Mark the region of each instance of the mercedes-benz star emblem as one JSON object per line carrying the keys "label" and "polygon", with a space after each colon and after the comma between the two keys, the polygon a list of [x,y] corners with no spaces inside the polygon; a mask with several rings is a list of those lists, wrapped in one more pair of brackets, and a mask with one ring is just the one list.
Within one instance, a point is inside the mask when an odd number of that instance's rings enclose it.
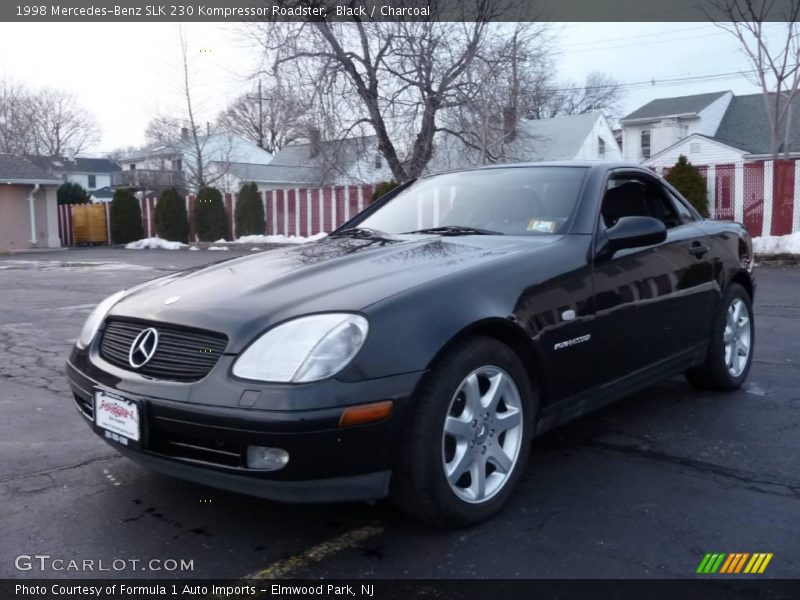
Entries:
{"label": "mercedes-benz star emblem", "polygon": [[156,329],[152,328],[148,328],[141,331],[134,340],[131,345],[128,357],[130,366],[137,369],[145,365],[151,360],[155,353],[158,345],[158,333]]}

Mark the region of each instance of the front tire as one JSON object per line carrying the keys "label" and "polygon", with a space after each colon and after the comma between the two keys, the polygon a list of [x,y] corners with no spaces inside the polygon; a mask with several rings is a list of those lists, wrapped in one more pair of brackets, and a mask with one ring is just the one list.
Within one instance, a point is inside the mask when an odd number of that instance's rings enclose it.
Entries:
{"label": "front tire", "polygon": [[420,386],[413,401],[413,414],[408,431],[409,446],[403,451],[393,477],[392,498],[407,513],[430,523],[447,526],[465,526],[485,520],[500,510],[510,496],[520,477],[528,458],[533,431],[534,395],[526,370],[518,356],[507,346],[495,339],[475,336],[456,343],[438,359]]}
{"label": "front tire", "polygon": [[752,363],[755,335],[752,303],[749,295],[743,287],[736,283],[730,283],[720,302],[720,310],[716,318],[706,358],[703,364],[686,372],[686,378],[693,386],[699,389],[732,390],[739,388],[747,378]]}

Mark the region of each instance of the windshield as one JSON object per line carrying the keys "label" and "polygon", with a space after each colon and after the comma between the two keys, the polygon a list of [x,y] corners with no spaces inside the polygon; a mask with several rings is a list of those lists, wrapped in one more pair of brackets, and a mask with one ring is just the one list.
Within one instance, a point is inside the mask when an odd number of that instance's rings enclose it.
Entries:
{"label": "windshield", "polygon": [[444,174],[420,179],[369,216],[352,226],[393,234],[416,232],[437,228],[453,230],[461,228],[464,233],[525,234],[559,234],[563,232],[574,210],[582,183],[588,169],[581,167],[518,167],[469,171]]}

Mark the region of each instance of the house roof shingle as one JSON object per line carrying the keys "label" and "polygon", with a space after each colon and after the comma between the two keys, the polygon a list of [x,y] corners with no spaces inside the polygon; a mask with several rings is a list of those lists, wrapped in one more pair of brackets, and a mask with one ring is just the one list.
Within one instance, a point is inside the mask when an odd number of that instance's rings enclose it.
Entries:
{"label": "house roof shingle", "polygon": [[[751,154],[769,154],[771,150],[771,138],[769,120],[766,106],[762,93],[733,97],[729,106],[713,138],[723,143],[745,150]],[[800,152],[800,102],[795,102],[792,109],[792,116],[790,124],[791,129],[789,138],[790,152]]]}
{"label": "house roof shingle", "polygon": [[544,160],[556,161],[561,160],[569,160],[575,157],[600,116],[598,112],[588,112],[583,114],[526,121],[520,127],[522,134],[532,140],[532,147],[530,152],[526,152],[525,160],[537,161]]}
{"label": "house roof shingle", "polygon": [[109,173],[121,170],[118,164],[108,159],[77,157],[71,160],[65,157],[54,156],[26,155],[27,159],[41,168],[50,172],[77,173]]}
{"label": "house roof shingle", "polygon": [[244,181],[253,181],[263,183],[288,183],[320,185],[351,168],[365,152],[376,144],[376,136],[364,136],[338,140],[320,141],[319,151],[315,156],[311,156],[311,143],[289,145],[278,151],[268,165],[234,163],[230,165],[229,172]]}
{"label": "house roof shingle", "polygon": [[24,157],[16,155],[0,153],[0,182],[23,183],[60,184],[61,180]]}
{"label": "house roof shingle", "polygon": [[[582,114],[563,116],[545,119],[525,120],[518,125],[516,139],[503,145],[505,152],[503,162],[529,162],[571,160],[575,159],[585,141],[602,115],[598,110]],[[438,142],[433,156],[425,172],[434,173],[478,165],[480,161],[479,153],[465,148],[463,143],[449,135]]]}
{"label": "house roof shingle", "polygon": [[620,121],[624,123],[632,120],[664,117],[678,115],[684,115],[697,114],[713,102],[729,92],[726,91],[710,93],[678,97],[655,99],[622,118]]}

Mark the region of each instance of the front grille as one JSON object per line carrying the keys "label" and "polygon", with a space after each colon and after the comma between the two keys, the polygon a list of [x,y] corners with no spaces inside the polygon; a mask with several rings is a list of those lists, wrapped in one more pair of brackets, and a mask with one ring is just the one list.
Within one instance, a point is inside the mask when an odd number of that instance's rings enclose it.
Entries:
{"label": "front grille", "polygon": [[[106,323],[100,346],[100,354],[104,360],[118,367],[157,379],[185,382],[197,381],[209,373],[223,353],[227,344],[227,337],[222,334],[164,324],[112,319]],[[138,369],[131,367],[128,356],[132,344],[139,333],[150,326],[158,331],[158,345],[155,353],[150,361]]]}

